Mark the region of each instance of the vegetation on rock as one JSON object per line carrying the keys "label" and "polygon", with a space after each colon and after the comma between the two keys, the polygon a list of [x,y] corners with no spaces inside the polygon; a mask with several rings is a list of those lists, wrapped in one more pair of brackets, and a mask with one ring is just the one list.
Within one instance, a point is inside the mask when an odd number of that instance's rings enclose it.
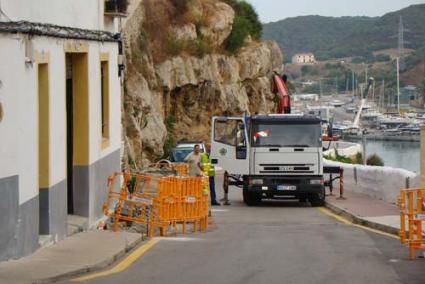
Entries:
{"label": "vegetation on rock", "polygon": [[[335,156],[328,155],[324,155],[323,157],[328,160],[344,163],[349,164],[363,164],[363,157],[362,153],[358,153],[353,157],[346,157],[342,155],[339,154],[338,151],[335,151]],[[366,164],[372,166],[384,166],[384,163],[382,159],[379,155],[375,154],[371,155],[367,158]]]}
{"label": "vegetation on rock", "polygon": [[260,21],[257,13],[251,4],[244,1],[232,0],[224,0],[224,2],[231,6],[235,12],[235,18],[233,23],[232,32],[226,40],[225,45],[226,50],[232,53],[235,53],[243,46],[248,35],[255,39],[260,39],[262,35],[262,25]]}

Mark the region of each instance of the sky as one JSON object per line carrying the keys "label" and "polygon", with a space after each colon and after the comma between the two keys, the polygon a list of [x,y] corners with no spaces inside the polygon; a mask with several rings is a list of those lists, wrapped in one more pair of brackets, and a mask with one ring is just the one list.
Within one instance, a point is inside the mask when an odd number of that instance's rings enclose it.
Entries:
{"label": "sky", "polygon": [[395,11],[413,4],[424,4],[425,0],[292,0],[245,0],[253,4],[259,14],[261,21],[264,23],[281,20],[285,18],[305,15],[340,16],[381,16],[385,13]]}

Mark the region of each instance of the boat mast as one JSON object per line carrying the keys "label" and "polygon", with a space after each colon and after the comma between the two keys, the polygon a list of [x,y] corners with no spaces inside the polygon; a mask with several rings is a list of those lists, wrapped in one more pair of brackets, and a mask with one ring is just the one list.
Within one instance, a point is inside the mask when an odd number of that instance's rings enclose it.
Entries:
{"label": "boat mast", "polygon": [[400,69],[401,67],[404,71],[405,66],[404,61],[404,29],[402,16],[400,16],[399,23],[398,45],[397,68],[397,110],[399,115],[401,115],[400,108]]}
{"label": "boat mast", "polygon": [[380,99],[381,101],[381,113],[383,109],[384,111],[385,101],[385,79],[383,79],[382,82],[382,95]]}
{"label": "boat mast", "polygon": [[400,60],[398,56],[396,61],[397,63],[397,110],[399,115],[401,114],[400,111],[400,71],[399,73],[400,65]]}

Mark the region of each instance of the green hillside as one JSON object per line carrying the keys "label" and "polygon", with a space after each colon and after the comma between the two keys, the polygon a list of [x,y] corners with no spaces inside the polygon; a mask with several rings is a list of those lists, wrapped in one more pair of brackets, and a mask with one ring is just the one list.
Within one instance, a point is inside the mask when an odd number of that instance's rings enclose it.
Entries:
{"label": "green hillside", "polygon": [[384,49],[397,47],[397,41],[398,27],[400,16],[403,17],[404,26],[406,30],[404,35],[406,48],[417,49],[425,45],[425,4],[413,5],[401,10],[387,14],[381,17],[338,17],[340,18],[317,16],[303,16],[294,18],[290,18],[276,22],[264,25],[263,34],[263,39],[271,39],[277,41],[284,53],[285,57],[285,61],[289,61],[293,54],[300,52],[313,52],[319,60],[326,60],[332,58],[337,58],[357,56],[368,57],[374,51]]}

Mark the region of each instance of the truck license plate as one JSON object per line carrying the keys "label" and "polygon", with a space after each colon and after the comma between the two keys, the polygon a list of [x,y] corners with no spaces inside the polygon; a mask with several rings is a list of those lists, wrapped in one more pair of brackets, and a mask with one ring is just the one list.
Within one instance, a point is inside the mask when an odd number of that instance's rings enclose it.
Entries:
{"label": "truck license plate", "polygon": [[278,185],[277,188],[277,190],[282,191],[292,191],[296,190],[296,186],[294,185]]}

